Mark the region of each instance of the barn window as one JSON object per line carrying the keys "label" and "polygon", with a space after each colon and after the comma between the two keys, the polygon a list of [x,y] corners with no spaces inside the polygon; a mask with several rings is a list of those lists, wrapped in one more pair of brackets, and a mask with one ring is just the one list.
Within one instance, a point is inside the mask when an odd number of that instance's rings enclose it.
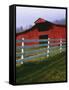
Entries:
{"label": "barn window", "polygon": [[46,31],[52,28],[52,24],[48,22],[43,23],[37,24],[38,30],[41,31]]}

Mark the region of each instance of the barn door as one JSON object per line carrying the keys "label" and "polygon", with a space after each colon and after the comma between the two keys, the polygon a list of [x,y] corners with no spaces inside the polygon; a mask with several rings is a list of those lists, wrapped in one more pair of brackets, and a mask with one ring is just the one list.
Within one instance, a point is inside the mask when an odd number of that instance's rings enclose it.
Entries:
{"label": "barn door", "polygon": [[[48,35],[41,35],[40,34],[39,39],[48,39]],[[48,41],[44,41],[46,42],[40,42],[40,44],[48,44]]]}

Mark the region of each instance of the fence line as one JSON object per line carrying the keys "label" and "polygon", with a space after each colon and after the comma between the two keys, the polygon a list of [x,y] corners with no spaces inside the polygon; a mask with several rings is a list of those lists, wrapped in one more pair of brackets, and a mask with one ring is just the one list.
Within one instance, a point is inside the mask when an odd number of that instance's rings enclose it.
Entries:
{"label": "fence line", "polygon": [[[51,49],[53,50],[54,48],[57,49],[55,48],[60,46],[55,46],[57,47],[53,47],[45,48],[41,49],[32,51],[25,51],[22,53],[16,53],[16,57],[18,57],[25,54],[32,54],[35,53],[33,54],[40,52],[44,52],[48,50],[52,50]],[[62,46],[62,48],[66,47],[64,46],[66,45]]]}
{"label": "fence line", "polygon": [[[48,41],[48,39],[39,39],[41,40],[37,39],[30,39],[32,40],[27,39],[25,40],[16,40],[17,43],[22,42],[27,42],[25,43],[34,42],[44,42]],[[61,39],[51,39],[49,38],[49,41],[57,41],[55,40],[59,41]],[[66,39],[62,39],[62,41],[66,41]]]}
{"label": "fence line", "polygon": [[[20,62],[22,65],[23,63],[24,62],[31,59],[39,57],[45,56],[49,57],[50,55],[49,54],[51,49],[52,51],[55,47],[55,50],[57,46],[58,47],[60,51],[60,54],[63,50],[63,49],[66,45],[66,39],[61,39],[63,38],[57,39],[49,39],[51,38],[45,39],[39,39],[41,40],[36,39],[28,40],[29,39],[25,40],[24,39],[23,37],[22,40],[16,40],[16,43],[22,43],[22,45],[20,46],[16,46],[16,50],[22,49],[21,50],[21,52],[17,53],[17,50],[16,53],[16,58],[19,57],[21,57],[21,59],[17,59],[16,62]],[[26,43],[35,42],[46,42],[46,45],[45,43],[43,44],[35,44],[30,46],[28,45],[24,45],[25,41]],[[44,52],[45,53],[41,54],[36,55],[35,56],[35,52],[37,54],[39,52],[40,54],[40,52]],[[33,56],[23,57],[30,54],[34,54]],[[31,51],[24,51],[24,49],[31,49]],[[32,48],[37,49],[37,47],[39,47],[38,50],[32,50]],[[51,42],[51,41],[55,41],[56,42]],[[42,49],[42,47],[43,47],[43,48]]]}
{"label": "fence line", "polygon": [[34,56],[30,56],[26,58],[18,60],[15,61],[18,62],[16,61],[20,62],[18,61],[24,61],[24,62],[31,59],[39,57],[46,56],[48,54],[46,53],[42,53],[44,54],[39,54]]}
{"label": "fence line", "polygon": [[[66,42],[62,42],[64,43],[58,42],[60,43],[52,43],[48,44],[50,43],[46,44],[39,44],[38,46],[38,44],[30,46],[28,45],[22,46],[18,46],[16,47],[17,49],[22,48],[34,48],[32,47],[36,48],[34,47],[46,46],[53,45],[57,45],[61,43],[62,46],[62,44],[66,44]],[[49,41],[48,40],[48,42],[49,42]]]}

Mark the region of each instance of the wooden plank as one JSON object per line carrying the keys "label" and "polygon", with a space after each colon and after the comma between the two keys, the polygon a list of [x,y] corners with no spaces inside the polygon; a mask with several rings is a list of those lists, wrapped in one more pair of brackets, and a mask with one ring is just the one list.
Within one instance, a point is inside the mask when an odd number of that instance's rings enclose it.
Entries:
{"label": "wooden plank", "polygon": [[41,56],[46,56],[48,54],[44,53],[42,54],[40,54],[33,56],[28,57],[23,59],[17,60],[15,61],[18,62],[22,62],[23,61],[24,62],[30,60],[34,58],[43,57]]}
{"label": "wooden plank", "polygon": [[[22,55],[23,54],[28,54],[41,52],[48,50],[52,50],[57,48],[57,47],[60,48],[60,46],[56,46],[54,47],[46,48],[38,49],[40,50],[35,50],[31,51],[33,50],[29,51],[27,50],[26,52],[22,53],[16,53],[16,57],[17,55],[18,57]],[[66,46],[67,45],[63,45],[62,48],[65,48]]]}
{"label": "wooden plank", "polygon": [[17,46],[16,49],[19,48],[34,48],[44,46],[48,46],[48,44],[36,44],[38,45],[27,46],[29,45],[21,46]]}
{"label": "wooden plank", "polygon": [[[45,42],[49,40],[47,39],[33,39],[29,40],[31,39],[28,39],[24,40],[17,40],[15,41],[19,43],[20,42],[27,42],[25,43],[32,42]],[[51,41],[59,40],[61,39],[48,39]],[[62,41],[65,41],[67,39],[62,39]]]}
{"label": "wooden plank", "polygon": [[[16,49],[23,48],[33,48],[46,46],[51,45],[60,45],[60,41],[59,43],[55,43],[43,44],[37,44],[29,46],[28,45],[22,46],[17,46]],[[61,43],[64,44],[66,43]]]}

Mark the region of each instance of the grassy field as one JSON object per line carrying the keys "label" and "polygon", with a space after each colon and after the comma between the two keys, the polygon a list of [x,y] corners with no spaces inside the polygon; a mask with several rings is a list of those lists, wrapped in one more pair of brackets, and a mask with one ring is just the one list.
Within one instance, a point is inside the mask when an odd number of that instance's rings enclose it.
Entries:
{"label": "grassy field", "polygon": [[16,83],[18,84],[33,83],[48,82],[63,81],[67,80],[66,79],[66,53],[64,52],[61,53],[56,55],[45,59],[45,57],[43,61],[37,62],[32,62],[24,63],[23,65],[19,66],[16,67]]}

